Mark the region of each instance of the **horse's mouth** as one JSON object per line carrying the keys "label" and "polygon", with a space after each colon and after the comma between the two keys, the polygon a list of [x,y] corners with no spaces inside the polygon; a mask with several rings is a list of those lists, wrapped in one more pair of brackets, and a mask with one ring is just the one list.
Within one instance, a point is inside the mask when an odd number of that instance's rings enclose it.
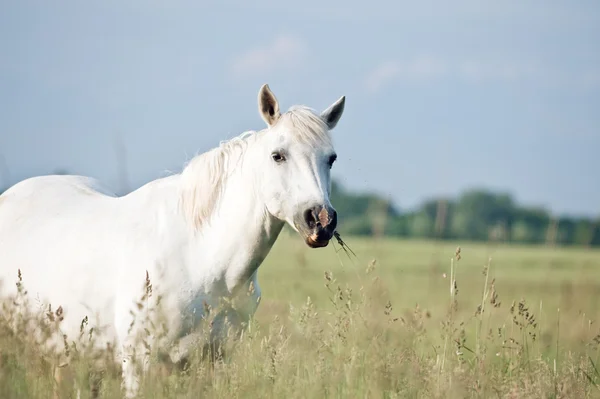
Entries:
{"label": "horse's mouth", "polygon": [[307,245],[311,248],[322,248],[328,246],[329,242],[333,236],[333,234],[330,236],[322,231],[317,231],[310,229],[308,229],[301,225],[294,222],[293,225],[294,228],[304,240]]}
{"label": "horse's mouth", "polygon": [[329,240],[318,240],[312,236],[307,236],[305,239],[306,244],[310,247],[313,248],[320,248],[325,247],[329,244]]}

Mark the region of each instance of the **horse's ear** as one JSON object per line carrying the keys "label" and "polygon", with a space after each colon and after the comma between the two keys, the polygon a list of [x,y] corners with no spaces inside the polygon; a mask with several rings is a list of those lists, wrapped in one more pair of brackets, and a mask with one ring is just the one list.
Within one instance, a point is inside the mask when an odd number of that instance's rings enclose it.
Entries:
{"label": "horse's ear", "polygon": [[268,84],[264,84],[260,89],[258,95],[258,100],[259,112],[262,118],[266,123],[270,127],[274,125],[280,117],[280,113],[278,101],[273,93],[269,88]]}
{"label": "horse's ear", "polygon": [[335,128],[343,113],[345,105],[345,96],[342,96],[333,104],[321,113],[321,117],[328,126],[330,130]]}

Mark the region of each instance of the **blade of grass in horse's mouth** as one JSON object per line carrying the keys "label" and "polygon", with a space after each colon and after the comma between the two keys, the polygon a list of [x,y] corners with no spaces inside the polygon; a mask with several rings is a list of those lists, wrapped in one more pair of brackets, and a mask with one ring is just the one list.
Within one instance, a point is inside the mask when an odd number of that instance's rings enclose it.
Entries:
{"label": "blade of grass in horse's mouth", "polygon": [[341,237],[340,233],[336,231],[334,233],[334,237],[335,237],[338,243],[349,257],[348,253],[350,252],[356,259],[356,255],[352,250]]}

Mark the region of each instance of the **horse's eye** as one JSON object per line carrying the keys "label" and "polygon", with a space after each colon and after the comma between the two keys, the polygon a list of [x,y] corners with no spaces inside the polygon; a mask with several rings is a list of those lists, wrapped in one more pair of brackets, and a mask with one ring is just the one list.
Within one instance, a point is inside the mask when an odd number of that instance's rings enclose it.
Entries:
{"label": "horse's eye", "polygon": [[334,154],[329,157],[328,164],[330,168],[332,167],[334,162],[336,161],[337,157],[337,156],[338,155]]}
{"label": "horse's eye", "polygon": [[275,162],[280,163],[285,161],[285,157],[280,153],[279,152],[275,152],[271,154],[272,158]]}

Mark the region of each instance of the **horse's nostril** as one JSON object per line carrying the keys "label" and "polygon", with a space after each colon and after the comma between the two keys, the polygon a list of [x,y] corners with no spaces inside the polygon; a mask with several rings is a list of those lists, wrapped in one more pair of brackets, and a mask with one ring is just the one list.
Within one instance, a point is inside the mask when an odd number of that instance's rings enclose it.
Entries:
{"label": "horse's nostril", "polygon": [[316,226],[316,218],[313,209],[308,209],[304,211],[304,219],[308,227],[312,229]]}
{"label": "horse's nostril", "polygon": [[308,209],[303,212],[303,218],[307,228],[313,230],[315,229],[324,230],[331,232],[336,229],[337,221],[337,214],[335,210],[329,207],[318,206],[313,208]]}

